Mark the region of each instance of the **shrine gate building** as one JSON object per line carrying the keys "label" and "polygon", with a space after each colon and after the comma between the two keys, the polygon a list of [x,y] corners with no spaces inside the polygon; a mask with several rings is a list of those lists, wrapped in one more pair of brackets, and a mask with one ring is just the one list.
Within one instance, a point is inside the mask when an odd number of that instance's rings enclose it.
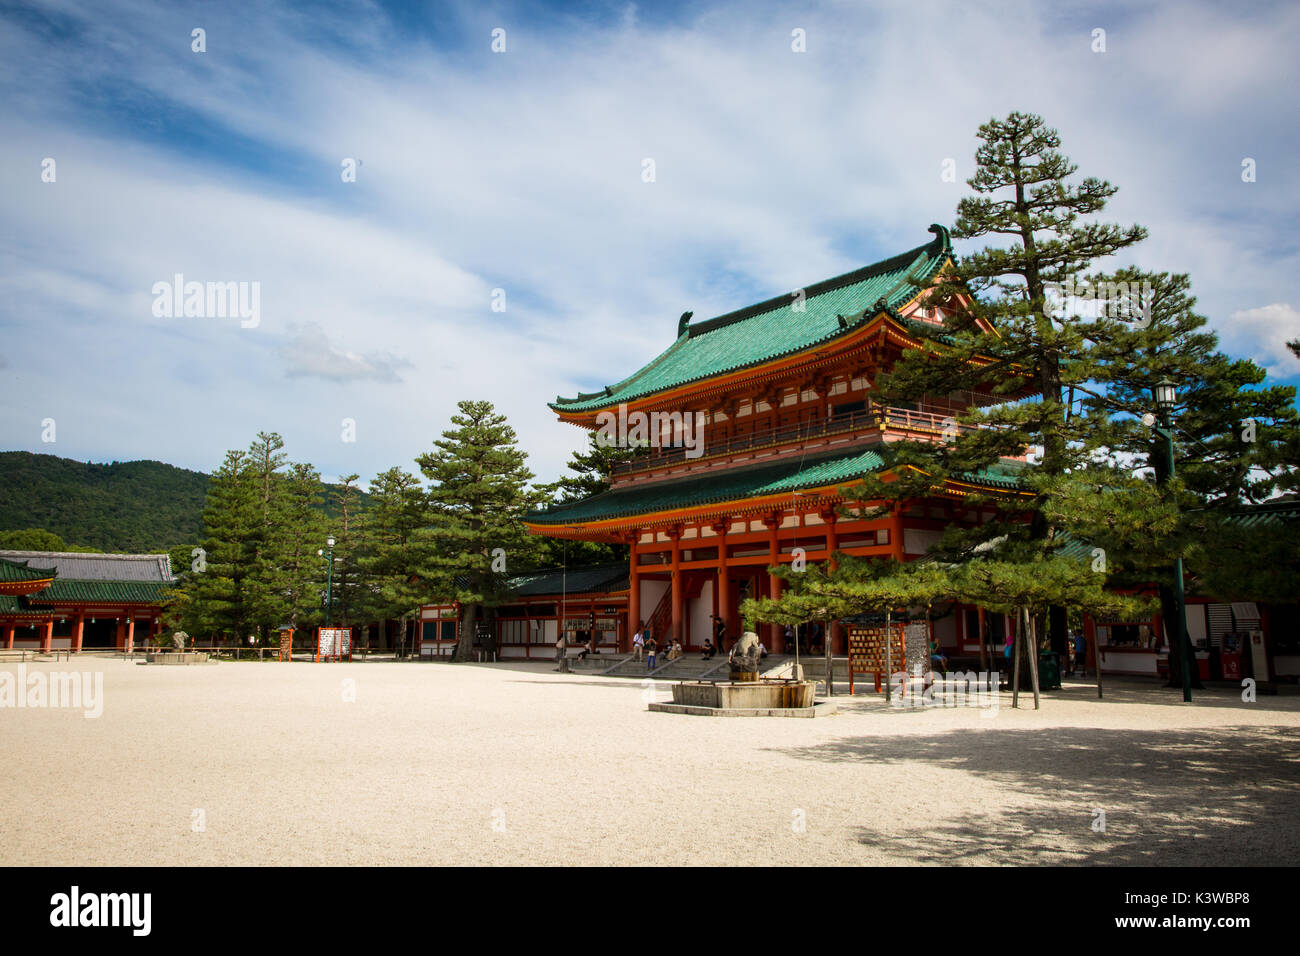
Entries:
{"label": "shrine gate building", "polygon": [[[944,324],[945,316],[969,305],[962,296],[939,303],[930,293],[953,255],[948,230],[933,224],[930,242],[850,273],[703,322],[681,317],[675,342],[631,376],[595,392],[558,399],[550,406],[561,419],[587,429],[632,433],[625,423],[650,421],[649,447],[615,468],[606,492],[525,516],[532,534],[629,543],[627,632],[644,620],[661,642],[667,635],[696,650],[713,632],[712,615],[724,621],[728,643],[739,635],[738,606],[745,597],[779,596],[783,582],[767,569],[800,557],[809,562],[830,560],[832,552],[905,560],[922,556],[951,523],[978,524],[993,518],[965,501],[972,490],[1014,493],[1023,458],[937,486],[932,497],[908,502],[882,517],[864,520],[872,505],[853,504],[852,485],[868,474],[889,475],[889,443],[904,439],[941,440],[963,410],[1009,399],[968,392],[928,395],[910,405],[883,404],[872,397],[876,381],[906,350],[923,348],[917,329]],[[969,650],[979,647],[974,612],[964,609],[935,624],[942,645]],[[762,639],[775,652],[785,651],[783,631],[768,624]],[[832,650],[845,653],[844,631],[836,626]]]}

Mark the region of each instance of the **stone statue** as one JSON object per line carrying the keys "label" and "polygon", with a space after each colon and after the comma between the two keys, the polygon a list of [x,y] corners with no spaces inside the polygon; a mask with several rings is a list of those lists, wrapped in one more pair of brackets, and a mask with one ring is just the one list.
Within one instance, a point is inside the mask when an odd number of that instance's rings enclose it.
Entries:
{"label": "stone statue", "polygon": [[185,643],[189,636],[185,631],[175,631],[172,636],[172,640],[175,650],[179,652],[183,652],[185,648]]}
{"label": "stone statue", "polygon": [[755,680],[757,676],[761,654],[760,642],[757,634],[751,631],[745,631],[729,653],[729,672],[732,680]]}

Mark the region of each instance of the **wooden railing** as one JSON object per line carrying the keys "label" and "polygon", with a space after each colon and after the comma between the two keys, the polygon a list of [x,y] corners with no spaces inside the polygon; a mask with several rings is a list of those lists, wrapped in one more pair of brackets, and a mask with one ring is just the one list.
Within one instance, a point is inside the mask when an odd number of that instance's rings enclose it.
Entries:
{"label": "wooden railing", "polygon": [[[737,436],[722,442],[710,442],[696,460],[720,457],[760,448],[802,443],[810,440],[858,431],[893,427],[942,433],[944,429],[953,427],[954,413],[892,406],[876,406],[869,409],[836,415],[825,419]],[[681,463],[687,460],[686,449],[674,447],[653,450],[649,453],[615,465],[611,477],[618,477]],[[958,430],[967,431],[971,427],[958,425]]]}

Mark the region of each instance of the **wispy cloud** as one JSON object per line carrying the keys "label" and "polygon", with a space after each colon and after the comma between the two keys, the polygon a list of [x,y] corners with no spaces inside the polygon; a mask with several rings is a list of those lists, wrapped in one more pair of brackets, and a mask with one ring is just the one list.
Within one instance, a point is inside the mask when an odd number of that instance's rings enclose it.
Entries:
{"label": "wispy cloud", "polygon": [[[1287,3],[1221,12],[1209,4],[1170,3],[1077,9],[1025,2],[802,7],[724,2],[660,12],[626,5],[589,10],[371,4],[301,8],[285,3],[187,8],[130,0],[78,7],[47,3],[0,15],[0,217],[0,318],[18,398],[0,407],[0,445],[31,448],[40,418],[59,413],[60,453],[81,458],[153,457],[206,469],[268,424],[284,432],[293,453],[331,473],[374,473],[426,450],[462,397],[489,397],[509,416],[541,477],[554,477],[583,435],[555,421],[545,402],[621,379],[669,344],[683,310],[706,318],[925,242],[930,221],[950,222],[965,185],[940,180],[947,157],[968,177],[978,123],[1016,108],[1040,112],[1059,129],[1080,170],[1120,185],[1111,218],[1148,225],[1152,237],[1131,257],[1141,266],[1191,272],[1201,307],[1239,355],[1271,355],[1279,316],[1229,323],[1225,317],[1295,300],[1289,279],[1300,267],[1292,225],[1300,195],[1297,128],[1276,119],[1292,109],[1300,12]],[[176,273],[202,281],[259,281],[261,324],[153,318],[148,289]],[[159,392],[187,411],[184,428],[157,421]],[[960,55],[945,55],[934,44],[936,24],[959,41]],[[338,441],[339,417],[358,420],[357,442]],[[207,52],[191,52],[191,29],[206,28]],[[507,29],[507,52],[490,51],[493,28]],[[57,159],[57,182],[40,181],[44,157]],[[1107,53],[1091,52],[1093,29],[1107,29]],[[1257,160],[1256,182],[1240,180],[1242,158]],[[791,50],[793,29],[806,31],[807,52]],[[644,160],[655,160],[655,181],[642,181]],[[343,178],[345,161],[357,160],[355,183]],[[1011,67],[1030,57],[1033,81]],[[294,401],[280,388],[293,375]]]}
{"label": "wispy cloud", "polygon": [[286,374],[292,377],[314,377],[337,382],[360,381],[373,381],[395,384],[400,381],[399,370],[412,367],[409,361],[381,352],[360,353],[341,348],[334,344],[319,326],[309,325],[294,330],[292,337],[280,347],[279,352]]}

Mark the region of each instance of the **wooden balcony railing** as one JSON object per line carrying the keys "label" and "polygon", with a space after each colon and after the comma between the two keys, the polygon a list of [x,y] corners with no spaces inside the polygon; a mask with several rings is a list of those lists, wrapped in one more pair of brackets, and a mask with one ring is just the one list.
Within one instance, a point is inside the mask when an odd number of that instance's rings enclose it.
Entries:
{"label": "wooden balcony railing", "polygon": [[[913,409],[896,406],[875,406],[869,409],[839,414],[825,419],[732,437],[722,442],[707,442],[700,456],[689,460],[697,461],[725,456],[761,448],[798,444],[811,440],[847,433],[893,427],[905,430],[926,431],[942,434],[945,427],[952,427],[953,413],[939,410]],[[613,468],[612,477],[619,477],[673,465],[687,460],[686,449],[678,447],[652,449],[628,461],[618,463]],[[969,426],[957,426],[961,431],[969,430]]]}

